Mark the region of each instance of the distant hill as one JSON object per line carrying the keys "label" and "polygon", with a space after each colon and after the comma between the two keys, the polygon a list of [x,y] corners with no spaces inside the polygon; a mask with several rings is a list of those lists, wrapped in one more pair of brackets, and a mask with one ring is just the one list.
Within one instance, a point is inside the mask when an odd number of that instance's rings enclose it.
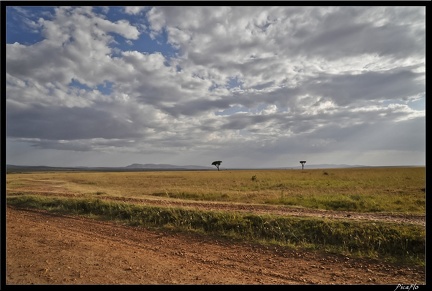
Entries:
{"label": "distant hill", "polygon": [[139,169],[214,169],[211,167],[193,165],[185,165],[181,166],[168,164],[139,164],[136,163],[126,166],[126,168]]}
{"label": "distant hill", "polygon": [[124,171],[157,170],[205,170],[216,169],[212,167],[199,166],[195,165],[189,165],[181,166],[166,164],[132,164],[128,166],[124,167],[64,167],[38,166],[18,165],[14,165],[6,164],[6,170],[8,173],[15,172],[20,172],[43,171]]}
{"label": "distant hill", "polygon": [[[370,167],[368,166],[360,165],[356,165],[338,164],[311,164],[309,165],[306,163],[305,162],[304,169],[319,169],[338,168],[349,168],[366,167]],[[301,168],[301,165],[297,166],[293,168]]]}

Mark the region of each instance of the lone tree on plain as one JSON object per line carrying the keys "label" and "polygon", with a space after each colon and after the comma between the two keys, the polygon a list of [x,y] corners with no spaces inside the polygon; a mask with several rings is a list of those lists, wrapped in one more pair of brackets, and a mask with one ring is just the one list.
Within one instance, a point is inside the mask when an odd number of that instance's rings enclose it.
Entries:
{"label": "lone tree on plain", "polygon": [[300,161],[300,162],[302,165],[302,171],[304,168],[304,163],[305,165],[306,161]]}
{"label": "lone tree on plain", "polygon": [[219,167],[222,162],[223,161],[215,161],[211,164],[217,167],[217,168],[219,172]]}

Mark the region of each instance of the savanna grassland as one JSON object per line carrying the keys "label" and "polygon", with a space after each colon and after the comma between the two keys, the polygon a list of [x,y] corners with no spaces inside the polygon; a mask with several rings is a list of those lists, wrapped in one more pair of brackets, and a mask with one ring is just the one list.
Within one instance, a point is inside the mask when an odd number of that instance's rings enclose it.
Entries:
{"label": "savanna grassland", "polygon": [[[425,241],[425,167],[383,167],[378,168],[315,169],[305,170],[244,170],[198,171],[82,172],[35,172],[7,174],[7,204],[13,206],[45,209],[52,212],[74,214],[100,219],[118,221],[132,225],[195,233],[244,241],[248,241],[343,254],[357,257],[380,258],[384,260],[424,265]],[[421,223],[401,223],[391,217],[404,217],[407,222],[416,218]],[[297,215],[289,215],[295,211]]]}
{"label": "savanna grassland", "polygon": [[42,192],[53,195],[66,193],[83,198],[121,197],[127,198],[157,197],[201,201],[218,201],[240,203],[263,204],[295,206],[317,209],[338,210],[365,212],[389,212],[411,214],[425,214],[425,167],[412,167],[406,168],[390,167],[388,168],[366,168],[295,170],[254,170],[210,171],[153,171],[131,172],[48,172],[16,173],[7,175],[7,190],[10,195],[27,195]]}

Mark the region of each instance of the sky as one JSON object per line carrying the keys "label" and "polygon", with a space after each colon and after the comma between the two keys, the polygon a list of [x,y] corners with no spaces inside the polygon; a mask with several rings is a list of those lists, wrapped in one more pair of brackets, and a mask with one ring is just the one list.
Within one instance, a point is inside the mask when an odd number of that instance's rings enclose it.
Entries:
{"label": "sky", "polygon": [[425,6],[161,6],[156,7],[114,6],[6,6],[5,59],[6,163],[14,165],[121,167],[136,163],[212,166],[213,161],[222,161],[221,168],[250,168],[301,167],[299,161],[306,160],[306,165],[333,164],[384,166],[425,165],[426,140],[425,115]]}

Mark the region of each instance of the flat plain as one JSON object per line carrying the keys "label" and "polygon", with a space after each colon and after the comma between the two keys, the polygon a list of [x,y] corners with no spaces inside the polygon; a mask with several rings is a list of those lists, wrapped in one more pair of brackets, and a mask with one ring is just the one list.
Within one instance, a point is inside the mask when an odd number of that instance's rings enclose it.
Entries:
{"label": "flat plain", "polygon": [[392,262],[378,256],[370,257],[349,252],[341,253],[329,252],[322,249],[237,239],[194,231],[177,230],[172,224],[149,227],[144,225],[132,226],[122,221],[101,219],[89,216],[55,212],[14,202],[18,199],[28,197],[42,197],[48,199],[67,199],[108,201],[128,205],[139,205],[161,209],[179,209],[209,213],[233,213],[237,216],[245,215],[262,217],[293,218],[312,218],[330,222],[389,224],[424,229],[425,237],[425,167],[392,168],[380,168],[292,170],[172,171],[115,172],[32,172],[7,174],[7,255],[6,284],[302,284],[425,284],[425,266],[417,260],[413,263]]}

